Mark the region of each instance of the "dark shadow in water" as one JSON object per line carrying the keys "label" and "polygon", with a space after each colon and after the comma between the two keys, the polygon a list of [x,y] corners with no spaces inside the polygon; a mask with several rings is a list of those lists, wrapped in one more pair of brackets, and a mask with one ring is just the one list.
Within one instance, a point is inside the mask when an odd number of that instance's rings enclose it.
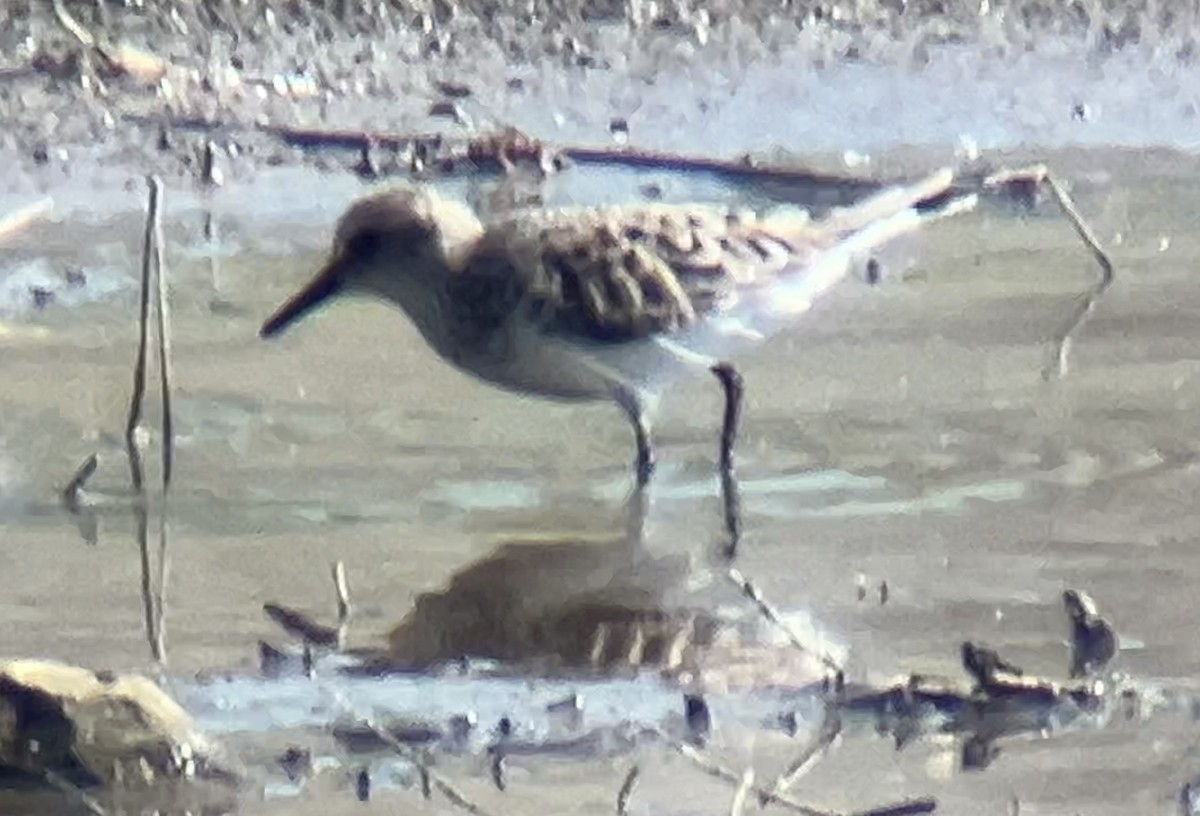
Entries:
{"label": "dark shadow in water", "polygon": [[652,556],[643,545],[649,502],[648,489],[638,488],[627,498],[625,531],[609,537],[541,537],[536,534],[507,541],[489,555],[453,575],[444,591],[421,595],[411,613],[388,635],[391,658],[416,668],[469,657],[518,664],[533,662],[570,668],[613,669],[678,664],[687,643],[705,640],[705,611],[674,607],[672,596],[684,590],[690,567],[685,555]]}

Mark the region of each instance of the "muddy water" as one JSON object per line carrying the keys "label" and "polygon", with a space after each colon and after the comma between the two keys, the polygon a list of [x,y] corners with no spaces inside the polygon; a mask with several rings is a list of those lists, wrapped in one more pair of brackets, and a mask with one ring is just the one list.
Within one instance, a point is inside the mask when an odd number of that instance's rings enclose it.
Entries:
{"label": "muddy water", "polygon": [[[1200,667],[1194,586],[1200,574],[1197,457],[1200,350],[1194,158],[1098,149],[1052,155],[1120,266],[1119,281],[1075,343],[1070,377],[1044,383],[1047,341],[1096,272],[1066,223],[1047,205],[1029,218],[990,208],[940,225],[887,253],[882,286],[850,282],[797,326],[739,360],[749,392],[739,464],[747,535],[739,565],[778,606],[801,615],[848,656],[851,677],[879,682],[907,670],[955,676],[959,641],[983,640],[1029,671],[1061,677],[1067,664],[1059,596],[1066,585],[1091,591],[1124,637],[1118,667],[1144,684],[1190,689]],[[610,535],[621,530],[632,448],[626,421],[610,406],[572,407],[519,399],[475,382],[441,364],[399,314],[376,302],[342,302],[269,344],[254,336],[261,319],[317,265],[335,214],[361,187],[353,178],[278,169],[214,193],[220,240],[204,242],[201,197],[175,184],[167,192],[178,446],[171,524],[167,632],[173,688],[194,713],[264,771],[267,797],[244,802],[243,813],[363,811],[338,771],[299,793],[268,773],[275,752],[296,741],[333,753],[316,729],[339,709],[322,686],[191,681],[195,672],[254,673],[257,639],[278,636],[260,606],[274,600],[331,617],[328,564],[344,560],[356,608],[350,645],[378,644],[419,595],[515,536]],[[62,187],[62,220],[26,232],[6,246],[0,268],[0,512],[3,522],[0,652],[122,669],[148,666],[126,466],[120,444],[132,373],[140,190],[109,195]],[[937,795],[945,813],[1007,813],[1014,796],[1025,814],[1171,813],[1178,784],[1200,769],[1191,719],[1168,715],[1004,744],[1002,756],[984,773],[958,773],[952,746],[930,739],[895,753],[890,742],[855,732],[802,783],[803,799],[832,808],[860,808],[906,796]],[[719,403],[715,384],[702,378],[675,389],[658,420],[661,460],[647,530],[648,550],[691,560],[694,579],[683,589],[729,605],[737,600],[701,580],[722,532],[713,468]],[[449,772],[493,812],[608,812],[628,760],[539,761],[516,762],[514,787],[501,799],[480,763],[462,759]],[[551,201],[628,200],[648,181],[661,182],[668,198],[764,202],[770,194],[693,180],[571,172],[547,189]],[[730,791],[655,753],[646,758],[634,810],[645,813],[711,813],[725,810]],[[724,716],[718,702],[718,753],[736,769],[753,761],[766,779],[798,748],[780,735],[756,731],[749,708]],[[431,685],[398,686],[391,703],[432,712],[468,704],[492,717],[524,687]],[[55,496],[85,455],[101,454],[92,489],[97,541],[88,545]],[[605,711],[670,705],[667,690],[640,685],[589,690]],[[373,808],[420,807],[414,792],[379,797]],[[340,692],[353,708],[372,707],[372,690],[346,686]],[[570,690],[571,685],[534,685],[538,703]],[[890,599],[882,606],[874,589],[886,579]],[[272,702],[277,720],[254,717]]]}

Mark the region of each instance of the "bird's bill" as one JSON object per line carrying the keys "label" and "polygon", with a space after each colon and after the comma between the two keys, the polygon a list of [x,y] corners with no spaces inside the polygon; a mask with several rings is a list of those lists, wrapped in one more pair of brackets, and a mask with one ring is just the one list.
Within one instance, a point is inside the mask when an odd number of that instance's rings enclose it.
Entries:
{"label": "bird's bill", "polygon": [[344,286],[343,262],[341,258],[334,257],[298,292],[285,302],[265,321],[260,330],[260,337],[267,338],[274,336],[340,292]]}

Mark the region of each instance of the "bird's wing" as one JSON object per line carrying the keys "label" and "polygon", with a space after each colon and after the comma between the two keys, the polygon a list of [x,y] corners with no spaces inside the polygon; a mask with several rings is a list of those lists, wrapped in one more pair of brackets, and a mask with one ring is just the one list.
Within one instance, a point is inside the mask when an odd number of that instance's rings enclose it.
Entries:
{"label": "bird's wing", "polygon": [[617,344],[659,335],[682,333],[709,318],[761,310],[794,313],[807,309],[812,299],[846,274],[845,257],[870,249],[937,216],[954,210],[949,192],[953,174],[945,169],[909,186],[891,188],[815,223],[796,210],[765,217],[699,205],[661,205],[519,212],[489,226],[456,277],[456,299],[496,323],[517,311],[547,334],[604,344]]}
{"label": "bird's wing", "polygon": [[751,291],[771,283],[787,269],[802,264],[820,247],[821,236],[797,213],[787,231],[767,226],[752,214],[736,214],[713,208],[659,206],[640,208],[572,209],[555,213],[525,213],[491,226],[459,278],[459,285],[497,302],[501,279],[519,286],[524,316],[548,334],[559,334],[599,343],[618,343],[685,330],[702,318],[728,310]]}

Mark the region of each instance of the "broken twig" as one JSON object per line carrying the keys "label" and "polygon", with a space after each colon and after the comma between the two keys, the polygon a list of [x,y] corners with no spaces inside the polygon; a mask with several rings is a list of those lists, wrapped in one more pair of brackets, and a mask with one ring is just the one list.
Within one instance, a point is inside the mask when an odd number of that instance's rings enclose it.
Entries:
{"label": "broken twig", "polygon": [[338,623],[336,633],[336,645],[339,650],[344,648],[347,631],[352,612],[343,562],[337,561],[332,568],[332,575],[337,603],[337,617]]}
{"label": "broken twig", "polygon": [[637,783],[640,776],[640,766],[635,764],[631,767],[624,780],[618,792],[616,800],[616,810],[617,816],[628,816],[629,810],[629,803],[636,788]]}
{"label": "broken twig", "polygon": [[146,385],[146,373],[149,343],[151,290],[154,257],[153,248],[157,232],[156,224],[159,220],[161,185],[151,181],[149,193],[147,217],[144,235],[139,306],[139,338],[134,370],[134,380],[125,432],[125,443],[130,466],[131,481],[134,491],[140,495],[144,493],[144,479],[141,453],[136,440],[137,430],[141,422]]}
{"label": "broken twig", "polygon": [[736,790],[732,799],[729,811],[729,816],[741,816],[744,812],[747,796],[754,782],[755,776],[754,769],[751,767],[745,770],[742,775],[741,781]]}
{"label": "broken twig", "polygon": [[161,422],[161,498],[159,524],[158,581],[156,600],[156,636],[153,650],[156,661],[161,665],[166,664],[165,627],[165,602],[168,573],[168,554],[169,498],[174,459],[174,434],[172,392],[171,336],[163,228],[161,214],[162,181],[155,176],[147,176],[147,182],[160,206],[156,207],[151,221],[153,226],[154,268],[156,283],[156,319]]}
{"label": "broken twig", "polygon": [[[125,442],[133,488],[136,495],[134,506],[142,565],[142,590],[148,638],[154,659],[161,665],[165,664],[164,605],[163,596],[166,578],[167,524],[167,503],[173,458],[173,428],[171,402],[169,327],[164,273],[161,213],[162,182],[155,176],[147,176],[149,190],[144,238],[139,309],[139,337],[130,407],[125,430]],[[149,350],[151,288],[156,292],[159,377],[162,414],[162,511],[160,519],[159,583],[157,594],[152,587],[148,538],[148,506],[142,457],[137,438],[144,410]]]}
{"label": "broken twig", "polygon": [[87,811],[95,816],[107,816],[107,811],[95,798],[53,770],[45,769],[42,773],[43,779],[53,788],[80,803]]}
{"label": "broken twig", "polygon": [[[164,503],[170,487],[174,460],[174,443],[172,397],[171,335],[167,278],[165,263],[164,240],[161,216],[157,207],[152,220],[154,236],[154,264],[156,277],[157,341],[162,431],[161,445],[162,487]],[[161,199],[162,183],[156,176],[149,176],[147,181],[152,190],[156,189],[155,198]]]}
{"label": "broken twig", "polygon": [[70,513],[79,513],[82,507],[82,492],[87,482],[96,471],[98,464],[98,456],[93,452],[81,464],[69,482],[63,489],[61,494],[64,505]]}
{"label": "broken twig", "polygon": [[817,658],[828,668],[839,672],[841,668],[831,656],[822,652],[814,652],[784,620],[779,611],[765,599],[760,589],[735,568],[730,566],[724,575],[750,600],[755,604],[765,618],[787,636],[792,646],[801,651],[816,654]]}
{"label": "broken twig", "polygon": [[984,188],[996,188],[1020,179],[1027,178],[1049,188],[1060,208],[1100,266],[1101,276],[1095,285],[1082,295],[1070,318],[1054,336],[1053,361],[1043,369],[1042,375],[1045,380],[1064,377],[1068,370],[1068,359],[1073,337],[1093,311],[1099,301],[1115,281],[1114,267],[1109,256],[1100,243],[1098,238],[1083,219],[1066,189],[1053,176],[1045,165],[1038,164],[1029,167],[1011,170],[1001,170],[986,177],[983,181]]}
{"label": "broken twig", "polygon": [[337,627],[332,627],[319,623],[307,614],[296,609],[272,602],[263,603],[263,612],[289,635],[301,641],[306,650],[306,659],[311,659],[308,649],[312,647],[341,650],[344,646],[348,624],[352,612],[343,563],[339,561],[334,563],[331,569],[331,575],[334,585],[337,608]]}
{"label": "broken twig", "polygon": [[816,765],[836,742],[841,732],[841,720],[832,704],[827,704],[820,731],[805,749],[776,779],[771,788],[773,794],[784,794],[802,777]]}
{"label": "broken twig", "polygon": [[626,148],[605,148],[580,146],[554,147],[528,137],[513,128],[471,139],[464,149],[447,149],[450,140],[440,134],[413,134],[357,131],[336,131],[266,125],[259,128],[291,146],[306,148],[334,148],[362,150],[367,144],[390,150],[410,149],[415,145],[424,145],[443,154],[432,158],[430,163],[449,171],[464,158],[477,167],[508,172],[517,162],[529,162],[551,170],[557,156],[574,163],[709,174],[733,181],[751,182],[765,178],[838,194],[830,204],[846,204],[883,186],[880,182],[819,173],[804,169],[762,165],[745,156],[733,161]]}
{"label": "broken twig", "polygon": [[263,612],[290,635],[307,645],[330,648],[336,647],[339,639],[338,629],[318,623],[305,613],[279,604],[268,602],[263,605]]}
{"label": "broken twig", "polygon": [[411,762],[417,767],[422,778],[423,789],[427,790],[430,786],[435,787],[453,804],[477,816],[488,816],[488,812],[472,801],[451,784],[431,769],[426,761],[418,752],[398,740],[392,735],[369,721],[363,723],[383,742],[399,755]]}
{"label": "broken twig", "polygon": [[[676,742],[672,745],[679,753],[689,760],[699,769],[708,775],[734,785],[741,785],[743,776],[716,763],[694,747],[682,742]],[[754,786],[752,782],[748,789],[757,795],[764,804],[776,804],[803,816],[841,816],[835,811],[819,810],[794,801],[783,794],[776,794],[763,788]]]}
{"label": "broken twig", "polygon": [[929,798],[920,798],[855,813],[851,816],[919,816],[935,812],[937,808],[936,800]]}
{"label": "broken twig", "polygon": [[74,18],[67,10],[62,0],[53,0],[53,10],[60,24],[86,48],[95,53],[109,70],[116,75],[127,75],[148,84],[157,83],[166,73],[167,67],[165,62],[152,54],[123,43],[113,44],[96,37]]}
{"label": "broken twig", "polygon": [[94,453],[87,457],[61,492],[60,499],[68,515],[74,523],[85,543],[94,546],[98,543],[98,526],[95,509],[85,502],[85,494],[86,483],[96,471],[98,464],[98,456]]}
{"label": "broken twig", "polygon": [[97,44],[96,38],[73,17],[68,11],[61,0],[53,0],[53,11],[60,24],[84,46],[88,48],[95,48]]}
{"label": "broken twig", "polygon": [[217,147],[213,140],[205,138],[201,147],[198,179],[201,189],[201,196],[205,203],[203,214],[203,234],[205,243],[208,248],[207,258],[213,294],[209,309],[225,309],[231,305],[222,296],[221,253],[216,251],[219,234],[219,228],[216,214],[212,199],[215,189],[221,186],[223,179],[217,160]]}

